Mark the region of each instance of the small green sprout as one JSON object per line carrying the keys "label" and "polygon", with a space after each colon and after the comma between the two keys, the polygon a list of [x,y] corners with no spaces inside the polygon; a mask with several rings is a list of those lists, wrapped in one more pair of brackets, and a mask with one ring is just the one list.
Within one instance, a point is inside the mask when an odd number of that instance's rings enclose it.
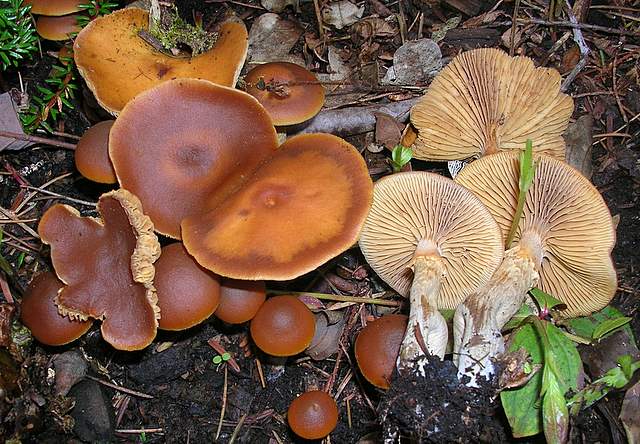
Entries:
{"label": "small green sprout", "polygon": [[509,249],[516,233],[523,211],[527,193],[530,187],[533,182],[536,165],[533,160],[532,145],[532,140],[527,138],[525,150],[520,155],[520,167],[519,190],[518,200],[515,215],[505,243],[507,249]]}
{"label": "small green sprout", "polygon": [[405,165],[411,161],[412,157],[412,152],[411,148],[399,144],[394,147],[392,151],[391,164],[393,168],[394,173],[400,172]]}
{"label": "small green sprout", "polygon": [[214,364],[221,364],[221,363],[229,361],[231,359],[231,355],[227,352],[226,352],[221,355],[217,355],[211,359]]}
{"label": "small green sprout", "polygon": [[147,442],[147,437],[145,432],[143,431],[141,432],[140,433],[139,438],[140,442],[144,444],[145,443]]}

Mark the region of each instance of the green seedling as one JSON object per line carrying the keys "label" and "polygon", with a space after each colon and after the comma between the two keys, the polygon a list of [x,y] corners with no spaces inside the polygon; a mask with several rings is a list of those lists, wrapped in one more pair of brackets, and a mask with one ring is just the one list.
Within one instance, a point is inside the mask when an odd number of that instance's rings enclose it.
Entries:
{"label": "green seedling", "polygon": [[412,149],[399,144],[394,147],[392,151],[391,163],[394,173],[400,172],[405,165],[411,161],[412,157]]}
{"label": "green seedling", "polygon": [[231,359],[231,355],[227,352],[226,352],[221,355],[217,355],[212,358],[212,362],[217,365],[221,364],[230,360]]}
{"label": "green seedling", "polygon": [[523,211],[527,193],[533,182],[536,166],[533,160],[532,145],[532,140],[527,138],[525,150],[520,153],[520,161],[519,192],[517,205],[512,224],[508,233],[505,245],[507,249],[511,248],[511,244],[515,236]]}

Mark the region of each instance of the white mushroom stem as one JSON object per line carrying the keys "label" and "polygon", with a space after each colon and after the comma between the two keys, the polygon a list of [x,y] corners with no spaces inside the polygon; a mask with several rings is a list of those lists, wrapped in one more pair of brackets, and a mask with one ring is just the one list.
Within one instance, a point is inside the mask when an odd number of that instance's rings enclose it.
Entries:
{"label": "white mushroom stem", "polygon": [[536,270],[540,265],[542,258],[542,248],[540,237],[532,232],[528,232],[516,246],[505,252],[503,261],[488,284],[476,292],[468,296],[455,312],[453,329],[454,339],[454,361],[458,368],[458,377],[468,376],[470,380],[466,384],[470,386],[477,386],[477,380],[480,375],[488,380],[495,373],[494,360],[504,350],[504,341],[501,334],[501,329],[521,307],[528,291],[538,283],[539,276]]}
{"label": "white mushroom stem", "polygon": [[446,349],[448,334],[446,322],[444,318],[437,309],[437,300],[440,292],[441,280],[445,273],[445,267],[439,255],[421,255],[414,258],[414,277],[410,293],[410,311],[407,329],[401,346],[397,364],[399,369],[405,369],[418,368],[419,372],[429,359],[423,349],[424,345],[428,354],[443,359]]}

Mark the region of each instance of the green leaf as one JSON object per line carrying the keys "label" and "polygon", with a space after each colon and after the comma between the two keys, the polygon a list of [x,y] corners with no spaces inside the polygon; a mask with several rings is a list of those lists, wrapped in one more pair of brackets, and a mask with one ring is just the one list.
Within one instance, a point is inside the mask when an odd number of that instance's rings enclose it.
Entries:
{"label": "green leaf", "polygon": [[597,325],[592,334],[592,339],[599,339],[625,325],[629,323],[633,319],[630,317],[623,317],[625,316],[606,320],[601,323]]}
{"label": "green leaf", "polygon": [[538,305],[542,309],[550,309],[557,306],[566,306],[565,303],[557,299],[551,295],[537,288],[532,288],[529,292],[536,301]]}
{"label": "green leaf", "polygon": [[223,358],[221,356],[217,355],[214,358],[213,356],[212,362],[215,364],[220,364],[223,360]]}
{"label": "green leaf", "polygon": [[223,361],[228,361],[231,357],[231,355],[227,352],[226,352],[222,354],[221,357]]}
{"label": "green leaf", "polygon": [[527,193],[533,181],[535,170],[535,165],[533,161],[532,144],[531,139],[527,139],[524,151],[520,153],[520,159],[519,192],[517,204],[513,219],[505,244],[506,248],[509,249],[517,231],[523,211]]}
{"label": "green leaf", "polygon": [[[574,334],[587,338],[595,338],[594,333],[599,325],[613,319],[624,318],[624,315],[618,310],[611,306],[606,306],[601,310],[589,316],[576,318],[562,321]],[[622,328],[631,340],[633,346],[636,345],[635,339],[632,330],[628,324],[623,324],[620,328]],[[601,336],[597,339],[601,339],[614,331],[610,331]]]}
{"label": "green leaf", "polygon": [[[565,393],[568,389],[577,390],[578,376],[581,372],[582,364],[578,353],[575,344],[566,337],[560,329],[546,322],[545,329],[549,345],[548,351],[543,348],[543,341],[538,331],[531,323],[527,323],[515,332],[510,342],[509,351],[515,351],[523,347],[528,352],[533,364],[545,364],[544,359],[545,353],[553,362],[548,371],[553,371],[560,392]],[[501,402],[515,438],[535,435],[543,431],[542,414],[540,396],[543,391],[543,377],[544,371],[535,374],[524,386],[514,389],[501,392]],[[544,389],[549,390],[548,386]]]}
{"label": "green leaf", "polygon": [[558,444],[565,443],[567,439],[569,426],[569,414],[565,398],[557,379],[553,372],[548,371],[545,365],[545,371],[544,384],[546,388],[542,403],[543,428],[545,437],[548,443],[553,444]]}
{"label": "green leaf", "polygon": [[412,157],[412,152],[411,148],[400,145],[396,145],[392,151],[392,166],[395,173],[400,172],[404,165],[411,161]]}

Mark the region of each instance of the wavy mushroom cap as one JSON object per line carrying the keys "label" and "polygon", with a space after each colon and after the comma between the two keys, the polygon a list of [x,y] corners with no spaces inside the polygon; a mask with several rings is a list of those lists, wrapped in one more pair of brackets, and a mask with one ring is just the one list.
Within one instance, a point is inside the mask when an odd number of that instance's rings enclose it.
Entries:
{"label": "wavy mushroom cap", "polygon": [[243,92],[214,84],[205,80],[177,79],[159,85],[139,95],[126,106],[112,127],[109,142],[109,154],[121,186],[137,195],[154,224],[157,231],[173,238],[180,238],[180,224],[183,219],[214,207],[225,197],[234,192],[245,179],[268,157],[277,149],[277,135],[268,114],[254,98]]}
{"label": "wavy mushroom cap", "polygon": [[208,318],[217,309],[220,299],[220,280],[218,276],[203,268],[188,254],[182,243],[177,242],[162,248],[160,258],[155,264],[155,274],[154,285],[156,289],[160,313],[159,328],[166,330],[183,330],[199,324]]}
{"label": "wavy mushroom cap", "polygon": [[83,0],[24,0],[22,5],[31,5],[30,13],[45,16],[60,16],[74,13],[81,10],[80,5],[87,2]]}
{"label": "wavy mushroom cap", "polygon": [[270,355],[283,357],[296,355],[305,350],[312,341],[315,331],[315,317],[305,304],[293,295],[282,295],[269,298],[260,308],[250,324],[250,330],[253,341],[262,351]]}
{"label": "wavy mushroom cap", "polygon": [[404,315],[392,314],[383,316],[369,323],[358,335],[355,342],[355,356],[362,375],[374,386],[384,389],[389,389],[391,376],[396,365],[401,344],[407,328],[408,317]]}
{"label": "wavy mushroom cap", "polygon": [[65,285],[58,295],[56,302],[61,313],[75,319],[85,320],[90,317],[103,320],[101,327],[103,338],[115,348],[123,350],[137,350],[146,347],[156,336],[158,311],[156,294],[153,285],[154,268],[153,264],[160,254],[160,247],[149,218],[143,214],[139,200],[126,190],[121,189],[101,195],[98,204],[99,218],[81,217],[78,211],[66,205],[57,204],[48,209],[39,223],[38,232],[43,242],[51,247],[51,257],[56,273]]}
{"label": "wavy mushroom cap", "polygon": [[335,400],[328,394],[322,391],[310,391],[304,393],[292,401],[287,412],[287,420],[293,432],[297,435],[308,440],[324,438],[334,430],[338,421],[338,410]]}
{"label": "wavy mushroom cap", "polygon": [[453,309],[472,292],[487,283],[502,260],[503,248],[502,234],[495,220],[479,199],[469,191],[447,178],[436,174],[424,172],[406,172],[385,177],[375,183],[373,204],[360,238],[359,244],[367,262],[383,280],[402,295],[407,296],[413,280],[412,266],[414,257],[424,250],[435,249],[435,254],[441,258],[445,269],[437,304],[438,308]]}
{"label": "wavy mushroom cap", "polygon": [[78,142],[75,152],[75,163],[76,167],[82,176],[92,181],[100,183],[111,184],[117,183],[117,178],[110,159],[108,150],[109,134],[111,128],[115,120],[107,120],[96,124],[88,129],[82,136]]}
{"label": "wavy mushroom cap", "polygon": [[[533,182],[527,194],[523,214],[514,241],[515,245],[523,232],[535,233],[542,245],[543,253],[541,266],[538,272],[540,276],[539,288],[565,303],[568,309],[558,312],[561,317],[571,317],[589,314],[606,306],[614,296],[617,288],[616,272],[610,255],[615,243],[615,232],[609,210],[597,189],[580,173],[565,163],[544,155],[534,156],[537,165]],[[517,153],[501,153],[471,163],[456,177],[456,181],[476,194],[494,216],[504,233],[509,231],[516,210],[519,182],[519,157]]]}
{"label": "wavy mushroom cap", "polygon": [[44,40],[59,41],[69,40],[73,34],[78,33],[81,29],[77,21],[77,15],[71,14],[72,15],[56,16],[39,16],[36,20],[36,31]]}
{"label": "wavy mushroom cap", "polygon": [[245,80],[247,85],[246,92],[255,97],[265,108],[269,113],[275,125],[280,126],[297,124],[310,119],[318,113],[324,104],[325,93],[323,87],[312,73],[306,69],[293,63],[285,62],[273,62],[257,66],[247,73]]}
{"label": "wavy mushroom cap", "polygon": [[411,111],[411,121],[418,131],[413,153],[417,159],[442,161],[449,160],[460,160],[494,153],[500,150],[520,150],[528,139],[533,140],[534,152],[542,152],[563,160],[565,155],[565,144],[562,136],[573,110],[573,101],[571,97],[560,92],[561,77],[557,70],[546,68],[535,68],[532,60],[526,57],[510,57],[500,49],[484,48],[465,52],[456,57],[435,78],[424,97]]}
{"label": "wavy mushroom cap", "polygon": [[149,20],[148,12],[137,8],[125,8],[91,21],[78,35],[74,44],[74,56],[79,71],[101,106],[112,114],[118,114],[131,99],[140,93],[168,80],[179,78],[195,78],[207,80],[221,85],[234,87],[246,57],[248,45],[248,36],[244,24],[236,22],[227,22],[221,26],[215,45],[207,52],[191,58],[174,58],[157,51],[138,36],[138,30],[147,28]]}
{"label": "wavy mushroom cap", "polygon": [[249,281],[224,278],[221,281],[221,289],[220,302],[215,312],[215,316],[225,322],[232,324],[240,324],[248,321],[254,318],[259,309],[266,300],[266,286],[264,281]]}
{"label": "wavy mushroom cap", "polygon": [[55,304],[55,300],[59,291],[65,286],[54,273],[46,272],[36,276],[29,286],[21,302],[21,319],[24,325],[30,329],[33,336],[40,342],[47,345],[57,346],[69,343],[85,334],[93,324],[92,320],[83,321],[71,319],[60,314]]}
{"label": "wavy mushroom cap", "polygon": [[199,263],[218,274],[238,279],[257,280],[288,280],[312,270],[350,247],[357,239],[371,202],[372,184],[365,162],[359,152],[344,140],[328,134],[307,134],[290,138],[244,182],[240,188],[210,212],[189,217],[182,222],[182,232],[185,245]]}

